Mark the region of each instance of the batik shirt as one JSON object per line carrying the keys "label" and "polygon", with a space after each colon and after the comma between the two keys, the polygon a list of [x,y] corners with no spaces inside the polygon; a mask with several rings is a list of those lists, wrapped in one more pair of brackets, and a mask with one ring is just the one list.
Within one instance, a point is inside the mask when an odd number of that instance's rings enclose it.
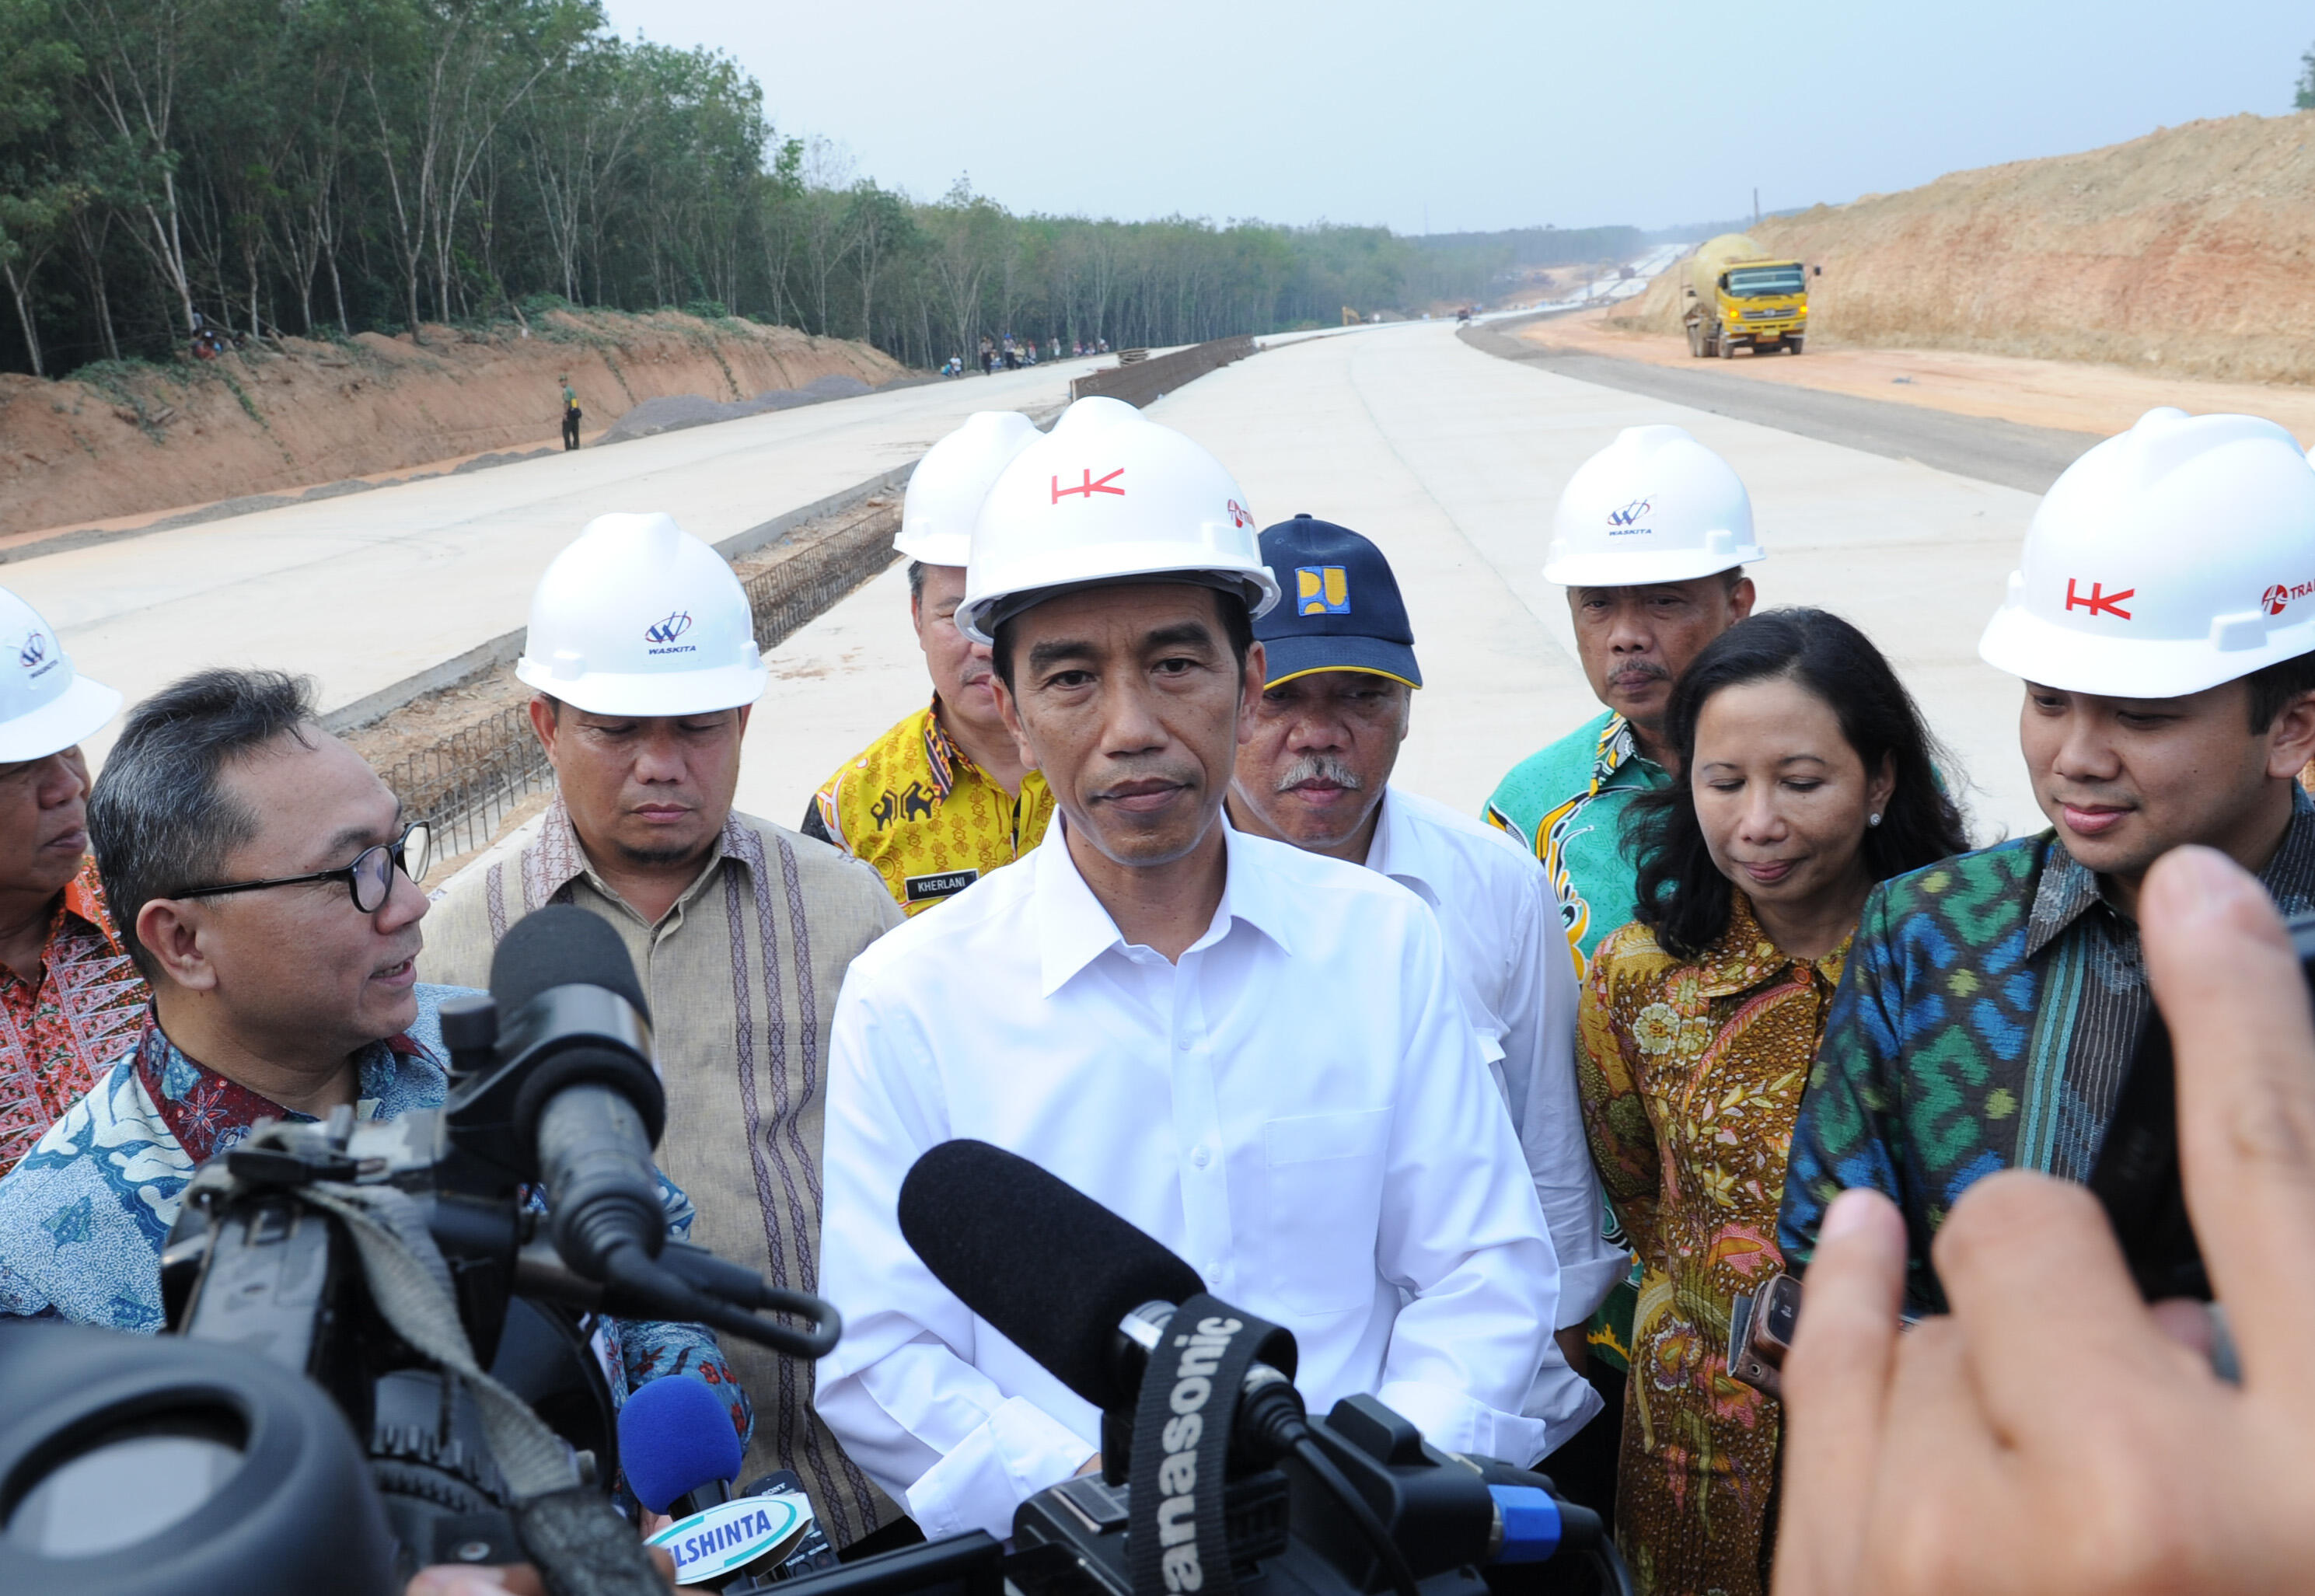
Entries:
{"label": "batik shirt", "polygon": [[1629,722],[1609,711],[1514,767],[1502,781],[1486,806],[1489,822],[1520,838],[1543,864],[1560,906],[1562,922],[1574,953],[1580,980],[1601,941],[1635,918],[1636,867],[1623,847],[1622,819],[1631,798],[1666,783],[1663,768],[1638,753]]}
{"label": "batik shirt", "polygon": [[1010,794],[962,754],[940,723],[938,700],[904,719],[833,775],[814,797],[801,829],[874,866],[904,911],[911,917],[1034,848],[1044,835],[1054,804],[1041,771],[1026,772],[1018,795]]}
{"label": "batik shirt", "polygon": [[[131,1051],[58,1122],[0,1185],[0,1315],[56,1318],[152,1334],[164,1327],[157,1260],[191,1179],[200,1164],[239,1143],[263,1119],[313,1122],[194,1061],[168,1040],[148,1009]],[[608,1319],[593,1339],[616,1403],[647,1379],[689,1373],[717,1389],[743,1439],[753,1424],[748,1399],[703,1326]],[[358,1117],[383,1121],[443,1104],[448,1081],[439,1032],[439,1002],[461,989],[421,985],[419,1018],[408,1033],[366,1048],[359,1056]],[[694,1215],[688,1197],[660,1175],[670,1239],[687,1238]]]}
{"label": "batik shirt", "polygon": [[[2081,1180],[2089,1175],[2142,1026],[2151,1013],[2136,927],[2116,909],[2098,880],[2046,832],[1944,861],[1878,886],[1868,900],[1796,1125],[1779,1231],[1783,1250],[1796,1269],[1808,1263],[1826,1206],[1842,1188],[1870,1185],[1894,1199],[1909,1228],[1908,1304],[1916,1312],[1943,1311],[1943,1298],[1929,1262],[1930,1238],[1963,1191],[1982,1176],[2013,1166]],[[2315,909],[2315,802],[2295,788],[2291,826],[2259,879],[2284,915]]]}
{"label": "batik shirt", "polygon": [[112,926],[93,859],[85,859],[79,873],[62,892],[42,949],[42,972],[37,988],[9,969],[0,966],[0,1175],[11,1169],[67,1108],[90,1091],[103,1070],[134,1042],[149,995]]}
{"label": "batik shirt", "polygon": [[[1633,919],[1637,868],[1623,847],[1622,820],[1632,798],[1668,780],[1662,767],[1639,754],[1629,723],[1619,714],[1607,712],[1521,762],[1502,780],[1486,809],[1486,820],[1521,838],[1544,865],[1583,981],[1602,941]],[[1637,1284],[1636,1267],[1632,1280],[1616,1289],[1587,1325],[1587,1342],[1595,1356],[1615,1370],[1627,1368]],[[1602,1212],[1602,1234],[1610,1244],[1624,1248],[1628,1241],[1611,1203]]]}
{"label": "batik shirt", "polygon": [[1635,1323],[1616,1505],[1618,1539],[1642,1590],[1744,1594],[1762,1590],[1763,1528],[1777,1464],[1779,1405],[1728,1376],[1725,1361],[1734,1298],[1753,1292],[1780,1267],[1775,1235],[1796,1111],[1842,968],[1847,944],[1814,960],[1794,958],[1773,945],[1739,891],[1722,935],[1694,961],[1675,958],[1645,925],[1628,924],[1601,946],[1583,991],[1577,1067],[1595,1165],[1627,1220],[1643,1273]]}

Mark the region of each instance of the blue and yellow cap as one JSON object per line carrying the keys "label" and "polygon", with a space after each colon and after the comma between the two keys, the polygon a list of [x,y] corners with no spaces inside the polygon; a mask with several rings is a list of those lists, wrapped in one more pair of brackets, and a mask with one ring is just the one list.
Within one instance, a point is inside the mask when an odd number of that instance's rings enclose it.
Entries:
{"label": "blue and yellow cap", "polygon": [[1261,555],[1282,590],[1282,601],[1255,623],[1255,635],[1266,645],[1269,686],[1322,670],[1355,670],[1383,676],[1417,688],[1423,686],[1405,607],[1388,563],[1370,541],[1347,528],[1304,513],[1264,529],[1260,537]]}

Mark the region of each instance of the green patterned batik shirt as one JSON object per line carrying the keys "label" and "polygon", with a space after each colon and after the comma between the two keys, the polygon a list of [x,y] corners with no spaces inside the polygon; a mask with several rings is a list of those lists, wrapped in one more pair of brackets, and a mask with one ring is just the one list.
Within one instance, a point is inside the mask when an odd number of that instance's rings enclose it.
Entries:
{"label": "green patterned batik shirt", "polygon": [[[1929,1263],[1930,1238],[1962,1191],[2002,1167],[2030,1168],[2080,1181],[2087,1177],[2142,1029],[2151,1013],[2137,928],[2109,900],[2098,879],[2046,832],[1944,861],[1877,886],[1867,903],[1795,1127],[1778,1237],[1789,1267],[1805,1268],[1830,1201],[1846,1187],[1873,1186],[1899,1203],[1909,1230],[1908,1308],[1943,1312],[1943,1297]],[[2294,783],[2293,820],[2259,879],[2285,915],[2315,909],[2315,806]]]}
{"label": "green patterned batik shirt", "polygon": [[[1663,785],[1668,778],[1661,767],[1638,753],[1632,730],[1625,716],[1608,711],[1512,767],[1488,801],[1485,819],[1521,839],[1545,866],[1574,957],[1579,983],[1601,942],[1634,918],[1637,869],[1623,847],[1622,820],[1633,796]],[[1588,1323],[1585,1336],[1593,1353],[1619,1371],[1627,1369],[1636,1298],[1636,1264],[1633,1279],[1618,1286]],[[1616,1247],[1629,1248],[1619,1219],[1603,1198],[1603,1236]]]}

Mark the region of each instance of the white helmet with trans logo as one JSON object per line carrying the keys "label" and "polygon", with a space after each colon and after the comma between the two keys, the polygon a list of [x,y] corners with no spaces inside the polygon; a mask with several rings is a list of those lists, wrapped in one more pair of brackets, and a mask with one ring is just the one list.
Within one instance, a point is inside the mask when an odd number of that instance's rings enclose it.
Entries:
{"label": "white helmet with trans logo", "polygon": [[2193,415],[2167,406],[2149,412],[2132,429],[2091,448],[2061,475],[2036,510],[2003,604],[1982,635],[1980,656],[2000,670],[2051,688],[2122,697],[2169,698],[2200,692],[2315,649],[2315,472],[2290,433],[2273,422],[2245,415]]}

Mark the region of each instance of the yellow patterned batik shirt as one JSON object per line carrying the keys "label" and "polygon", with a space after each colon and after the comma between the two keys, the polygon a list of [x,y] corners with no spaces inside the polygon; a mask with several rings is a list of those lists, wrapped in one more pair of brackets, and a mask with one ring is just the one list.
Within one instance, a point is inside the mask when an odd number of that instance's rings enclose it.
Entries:
{"label": "yellow patterned batik shirt", "polygon": [[899,723],[829,779],[816,794],[803,828],[874,867],[905,912],[912,916],[969,886],[981,875],[1019,859],[1041,841],[1053,811],[1052,797],[1040,771],[1027,772],[1018,796],[1009,794],[965,757],[941,727],[936,702]]}

